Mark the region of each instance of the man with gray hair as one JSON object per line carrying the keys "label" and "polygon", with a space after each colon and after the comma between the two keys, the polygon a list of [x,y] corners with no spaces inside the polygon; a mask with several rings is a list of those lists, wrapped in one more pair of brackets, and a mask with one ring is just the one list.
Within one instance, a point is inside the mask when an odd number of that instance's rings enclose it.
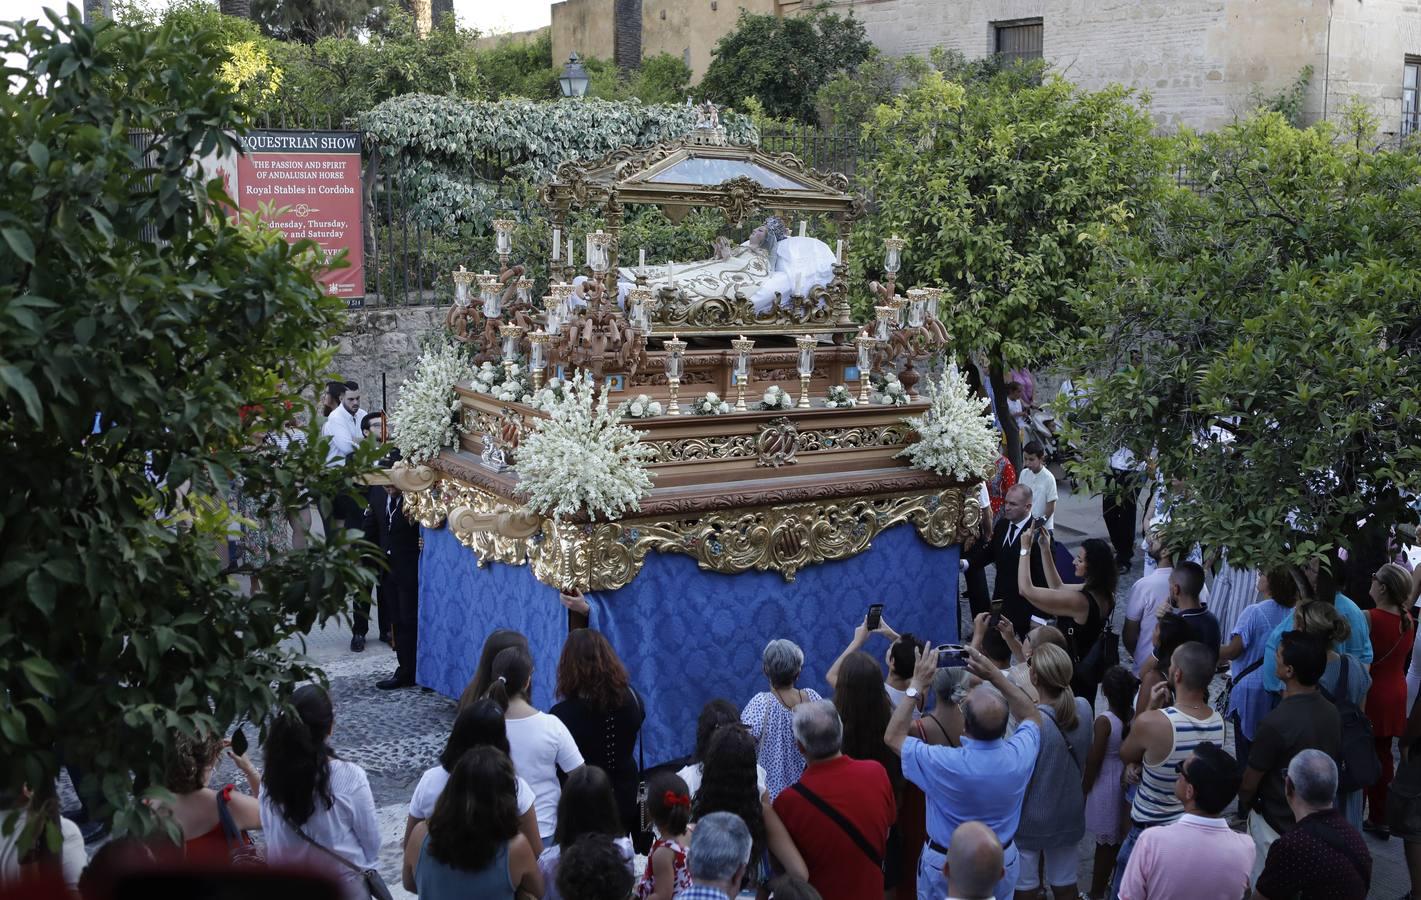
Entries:
{"label": "man with gray hair", "polygon": [[687,857],[687,864],[692,880],[692,886],[675,895],[676,900],[727,900],[738,895],[749,862],[752,845],[752,837],[746,824],[735,814],[727,812],[714,812],[701,818],[695,828]]}
{"label": "man with gray hair", "polygon": [[1285,795],[1297,824],[1272,843],[1255,889],[1255,897],[1264,900],[1299,896],[1362,900],[1368,894],[1372,868],[1372,859],[1362,836],[1334,806],[1338,775],[1336,763],[1327,753],[1317,749],[1303,749],[1290,760],[1285,777]]}
{"label": "man with gray hair", "polygon": [[773,807],[803,856],[811,884],[825,900],[853,900],[882,896],[885,887],[883,868],[888,832],[897,816],[892,786],[884,766],[876,760],[855,760],[842,754],[843,725],[836,707],[828,701],[798,704],[793,713],[793,731],[797,747],[808,765],[799,780],[775,799]]}
{"label": "man with gray hair", "polygon": [[[903,776],[925,792],[927,804],[927,840],[918,859],[917,900],[944,900],[946,885],[942,874],[956,829],[965,822],[980,821],[993,831],[1003,848],[1003,875],[996,885],[995,897],[1003,900],[1014,895],[1020,858],[1014,840],[1020,821],[1023,800],[1035,766],[1041,740],[1041,713],[1031,699],[979,651],[967,647],[969,671],[984,682],[969,693],[963,705],[965,728],[961,747],[930,745],[909,734],[915,697],[932,682],[937,671],[938,650],[921,651],[905,700],[898,705],[885,733],[885,743],[902,757]],[[1020,723],[1010,738],[1005,736],[1009,714]]]}

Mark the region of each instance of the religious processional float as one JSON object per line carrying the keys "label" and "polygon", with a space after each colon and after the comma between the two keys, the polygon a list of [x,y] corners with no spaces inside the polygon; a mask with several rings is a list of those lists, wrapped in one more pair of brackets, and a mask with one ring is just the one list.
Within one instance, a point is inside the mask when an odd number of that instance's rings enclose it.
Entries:
{"label": "religious processional float", "polygon": [[[463,690],[487,633],[511,627],[528,636],[536,661],[535,702],[551,703],[552,670],[569,623],[556,591],[586,591],[593,623],[619,650],[642,694],[669,703],[644,734],[648,753],[659,760],[680,754],[702,702],[715,696],[748,697],[758,685],[759,651],[771,637],[791,637],[805,649],[807,674],[819,679],[871,602],[885,603],[884,620],[937,641],[956,639],[958,551],[978,530],[977,486],[999,451],[984,401],[972,395],[953,365],[934,378],[933,363],[948,354],[950,336],[936,316],[944,291],[928,286],[897,292],[903,240],[885,240],[882,282],[873,282],[877,318],[865,329],[851,322],[843,250],[863,206],[843,175],[816,173],[793,156],[727,144],[711,109],[691,136],[681,142],[620,150],[594,163],[565,163],[544,191],[553,227],[550,293],[535,302],[525,266],[512,263],[512,221],[494,221],[500,273],[457,272],[447,326],[469,354],[437,348],[425,357],[395,412],[395,438],[408,458],[390,476],[408,494],[407,509],[423,525],[419,682],[454,697]],[[656,203],[674,219],[690,207],[718,207],[729,225],[752,229],[738,246],[722,237],[704,261],[627,265],[620,237],[625,208]],[[585,236],[584,266],[573,265],[574,238],[563,231],[575,208],[599,210],[607,227]],[[835,247],[790,226],[796,217],[820,216],[837,227]]]}

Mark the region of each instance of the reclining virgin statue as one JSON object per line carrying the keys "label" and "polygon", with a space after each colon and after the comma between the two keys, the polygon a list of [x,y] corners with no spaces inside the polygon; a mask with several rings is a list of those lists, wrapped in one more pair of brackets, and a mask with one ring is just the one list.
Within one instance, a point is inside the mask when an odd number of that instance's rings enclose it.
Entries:
{"label": "reclining virgin statue", "polygon": [[713,258],[693,262],[619,268],[619,293],[624,294],[642,275],[653,290],[672,287],[691,301],[714,299],[749,299],[757,315],[768,313],[778,303],[789,309],[791,296],[806,296],[813,288],[827,286],[833,279],[834,254],[827,244],[815,238],[791,237],[784,221],[771,215],[763,224],[754,229],[744,243],[733,247],[724,236],[717,239]]}

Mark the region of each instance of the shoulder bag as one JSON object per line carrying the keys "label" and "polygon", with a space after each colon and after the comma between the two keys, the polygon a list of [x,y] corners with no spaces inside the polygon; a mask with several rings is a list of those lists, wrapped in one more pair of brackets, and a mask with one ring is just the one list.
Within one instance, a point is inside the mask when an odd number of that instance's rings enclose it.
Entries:
{"label": "shoulder bag", "polygon": [[243,867],[252,867],[264,865],[264,860],[261,851],[244,831],[238,827],[230,810],[228,798],[233,786],[229,785],[217,792],[217,803],[219,819],[228,848],[229,858],[234,866]]}
{"label": "shoulder bag", "polygon": [[372,900],[394,900],[392,895],[379,872],[373,868],[362,868],[339,854],[312,839],[300,828],[295,828],[297,835],[306,842],[360,875]]}
{"label": "shoulder bag", "polygon": [[796,782],[788,789],[797,793],[837,825],[844,833],[863,853],[877,869],[882,870],[886,861],[884,856],[877,851],[859,829],[846,817],[821,797],[800,782]]}
{"label": "shoulder bag", "polygon": [[1345,793],[1369,787],[1381,778],[1381,764],[1376,752],[1372,726],[1362,710],[1350,700],[1348,693],[1350,657],[1342,654],[1339,658],[1340,674],[1338,685],[1338,696],[1334,696],[1319,683],[1319,691],[1337,710],[1341,724],[1338,790]]}

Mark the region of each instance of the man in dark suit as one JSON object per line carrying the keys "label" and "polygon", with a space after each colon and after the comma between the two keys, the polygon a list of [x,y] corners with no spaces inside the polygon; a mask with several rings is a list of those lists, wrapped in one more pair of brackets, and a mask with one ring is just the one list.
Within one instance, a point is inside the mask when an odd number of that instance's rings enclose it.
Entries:
{"label": "man in dark suit", "polygon": [[[991,600],[1003,600],[1003,614],[1012,624],[1018,635],[1024,636],[1031,627],[1030,619],[1032,615],[1047,617],[1021,596],[1018,587],[1018,569],[1020,552],[1029,526],[1033,495],[1029,487],[1018,484],[1009,489],[1005,496],[1001,513],[990,539],[973,556],[972,565],[979,568],[992,563],[997,569]],[[1040,546],[1030,547],[1032,582],[1039,585],[1046,585]]]}
{"label": "man in dark suit", "polygon": [[377,682],[377,687],[386,690],[414,686],[415,680],[418,622],[419,526],[406,517],[402,492],[392,485],[384,486],[382,502],[373,498],[367,513],[366,531],[368,540],[380,547],[389,569],[382,576],[380,589],[391,614],[393,643],[397,654],[398,668],[392,676]]}

